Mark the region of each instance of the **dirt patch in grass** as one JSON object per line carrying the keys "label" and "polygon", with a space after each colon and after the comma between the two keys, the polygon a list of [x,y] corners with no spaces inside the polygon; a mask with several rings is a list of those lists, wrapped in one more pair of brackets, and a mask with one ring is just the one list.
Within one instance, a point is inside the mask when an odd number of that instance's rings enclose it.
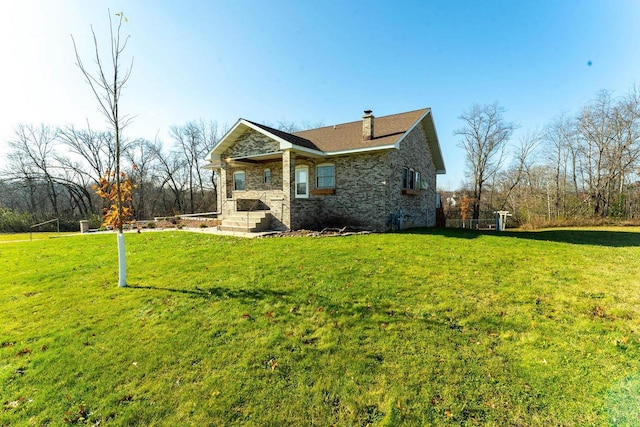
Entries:
{"label": "dirt patch in grass", "polygon": [[263,238],[284,237],[328,237],[341,236],[360,235],[371,234],[373,231],[365,230],[355,230],[348,227],[344,227],[342,228],[325,228],[321,230],[306,230],[308,229],[286,231],[264,235]]}

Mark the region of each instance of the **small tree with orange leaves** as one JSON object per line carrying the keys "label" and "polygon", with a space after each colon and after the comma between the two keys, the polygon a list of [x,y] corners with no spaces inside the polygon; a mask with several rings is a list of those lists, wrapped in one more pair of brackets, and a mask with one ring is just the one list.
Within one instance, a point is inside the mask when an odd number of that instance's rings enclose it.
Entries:
{"label": "small tree with orange leaves", "polygon": [[[132,222],[134,218],[132,204],[134,186],[123,171],[120,174],[120,191],[118,191],[116,182],[114,182],[115,173],[107,171],[106,175],[99,178],[99,185],[93,185],[93,188],[100,197],[108,201],[109,206],[104,209],[102,226],[110,226],[116,230],[121,230],[123,225]],[[118,196],[120,199],[118,204]],[[120,212],[118,210],[120,204]]]}
{"label": "small tree with orange leaves", "polygon": [[467,219],[472,209],[475,204],[476,199],[472,197],[466,195],[462,197],[460,204],[461,218],[463,223],[463,227],[464,227],[464,223]]}
{"label": "small tree with orange leaves", "polygon": [[94,61],[97,68],[93,73],[85,66],[79,54],[73,35],[72,39],[78,67],[84,76],[98,102],[100,109],[111,126],[115,136],[115,185],[109,186],[109,180],[99,186],[111,203],[111,207],[107,210],[113,213],[104,217],[106,222],[108,217],[118,230],[117,238],[119,272],[118,287],[126,287],[126,255],[123,230],[122,226],[125,218],[123,202],[128,197],[124,194],[120,164],[122,147],[121,146],[123,130],[131,120],[127,115],[120,114],[119,105],[122,89],[130,77],[133,63],[125,70],[121,69],[121,57],[126,47],[129,37],[121,38],[121,28],[123,23],[128,21],[122,12],[116,13],[117,21],[113,22],[109,10],[110,49],[109,56],[111,60],[111,66],[102,61],[96,35],[92,28],[95,53]]}

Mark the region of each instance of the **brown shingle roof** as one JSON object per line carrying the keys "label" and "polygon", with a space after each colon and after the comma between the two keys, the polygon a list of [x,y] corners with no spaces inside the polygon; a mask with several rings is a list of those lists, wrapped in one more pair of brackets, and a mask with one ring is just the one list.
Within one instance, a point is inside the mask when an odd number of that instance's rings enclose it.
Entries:
{"label": "brown shingle roof", "polygon": [[[374,138],[370,140],[363,140],[362,133],[362,120],[358,121],[303,131],[290,134],[282,132],[282,134],[297,137],[312,144],[315,147],[303,146],[326,152],[371,148],[381,146],[387,146],[395,144],[410,127],[415,124],[429,109],[429,108],[374,118]],[[301,145],[282,136],[281,137],[296,145]],[[279,132],[271,128],[270,133]]]}

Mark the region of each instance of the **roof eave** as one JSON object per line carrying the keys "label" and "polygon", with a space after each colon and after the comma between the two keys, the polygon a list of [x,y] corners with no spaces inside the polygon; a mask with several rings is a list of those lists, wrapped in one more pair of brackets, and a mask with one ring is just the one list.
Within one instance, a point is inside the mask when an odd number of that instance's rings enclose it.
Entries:
{"label": "roof eave", "polygon": [[431,110],[429,109],[428,115],[429,125],[428,130],[424,130],[427,133],[431,132],[431,135],[427,135],[428,143],[430,147],[433,158],[434,165],[435,165],[437,174],[446,174],[446,169],[443,158],[436,129]]}
{"label": "roof eave", "polygon": [[394,144],[387,145],[375,146],[370,147],[351,149],[340,150],[334,151],[330,151],[326,152],[326,156],[335,156],[353,154],[364,153],[369,152],[382,151],[392,149],[397,149],[398,147]]}
{"label": "roof eave", "polygon": [[293,151],[297,153],[303,153],[310,156],[315,157],[325,157],[326,153],[322,151],[316,150],[301,146],[293,144],[287,141],[278,138],[278,142],[280,142],[280,150],[289,150]]}

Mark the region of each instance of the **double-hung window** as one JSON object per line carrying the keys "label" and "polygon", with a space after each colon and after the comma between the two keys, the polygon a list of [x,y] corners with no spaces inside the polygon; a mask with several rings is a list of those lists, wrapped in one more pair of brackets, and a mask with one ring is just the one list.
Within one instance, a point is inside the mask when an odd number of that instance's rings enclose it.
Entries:
{"label": "double-hung window", "polygon": [[268,184],[267,185],[271,184],[271,173],[270,169],[264,169],[264,184]]}
{"label": "double-hung window", "polygon": [[295,198],[309,198],[309,173],[308,166],[303,165],[301,166],[296,166],[295,171]]}
{"label": "double-hung window", "polygon": [[316,188],[321,189],[330,189],[335,188],[335,166],[332,164],[321,164],[316,167]]}

